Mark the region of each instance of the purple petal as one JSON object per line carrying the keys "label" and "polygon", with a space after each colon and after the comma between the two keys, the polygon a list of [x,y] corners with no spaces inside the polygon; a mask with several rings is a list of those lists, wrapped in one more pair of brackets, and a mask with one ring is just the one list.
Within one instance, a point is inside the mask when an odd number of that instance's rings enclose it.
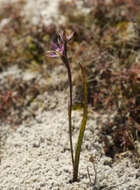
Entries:
{"label": "purple petal", "polygon": [[58,37],[59,35],[58,42],[58,43],[62,44],[64,40],[64,36],[62,35],[64,35],[62,31],[61,32],[57,32]]}
{"label": "purple petal", "polygon": [[72,31],[70,34],[66,36],[66,37],[68,41],[73,37],[74,33]]}
{"label": "purple petal", "polygon": [[58,57],[59,55],[55,53],[57,52],[54,51],[48,51],[47,57]]}
{"label": "purple petal", "polygon": [[51,54],[46,56],[51,57],[53,58],[56,57],[59,57],[59,55],[55,54]]}
{"label": "purple petal", "polygon": [[53,42],[51,42],[51,46],[54,51],[59,47]]}
{"label": "purple petal", "polygon": [[64,43],[61,38],[58,38],[57,42],[58,41],[59,48],[61,48],[61,47]]}
{"label": "purple petal", "polygon": [[62,44],[59,49],[59,51],[62,55],[64,51],[64,44]]}

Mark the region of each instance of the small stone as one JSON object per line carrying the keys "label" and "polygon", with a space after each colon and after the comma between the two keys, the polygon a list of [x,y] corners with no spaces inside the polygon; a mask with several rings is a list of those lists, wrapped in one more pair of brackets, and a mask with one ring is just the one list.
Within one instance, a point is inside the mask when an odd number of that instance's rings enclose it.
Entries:
{"label": "small stone", "polygon": [[40,146],[40,141],[37,141],[33,143],[33,147],[35,148],[39,148]]}

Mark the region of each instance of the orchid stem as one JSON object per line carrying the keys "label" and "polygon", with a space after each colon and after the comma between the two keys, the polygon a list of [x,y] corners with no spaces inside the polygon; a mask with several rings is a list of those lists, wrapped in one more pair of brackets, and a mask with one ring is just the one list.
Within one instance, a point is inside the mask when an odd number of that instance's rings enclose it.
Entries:
{"label": "orchid stem", "polygon": [[67,55],[67,43],[65,40],[64,45],[64,56],[61,57],[63,62],[65,65],[67,69],[69,83],[69,87],[70,93],[69,91],[69,96],[70,100],[69,98],[68,109],[68,113],[69,129],[69,134],[70,146],[71,156],[73,169],[74,171],[74,157],[73,148],[72,133],[72,77],[71,70]]}
{"label": "orchid stem", "polygon": [[69,125],[69,132],[70,146],[71,154],[73,169],[74,167],[74,159],[73,148],[72,133],[72,80],[70,67],[69,66],[67,67],[68,73],[69,82],[70,96],[70,100],[68,106],[68,111]]}

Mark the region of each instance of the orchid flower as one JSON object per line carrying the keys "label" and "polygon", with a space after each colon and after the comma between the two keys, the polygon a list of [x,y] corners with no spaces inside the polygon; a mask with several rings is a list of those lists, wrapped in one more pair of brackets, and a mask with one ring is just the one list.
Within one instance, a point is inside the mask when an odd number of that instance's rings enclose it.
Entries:
{"label": "orchid flower", "polygon": [[57,44],[53,42],[52,41],[51,46],[53,50],[49,51],[48,52],[47,56],[50,57],[61,57],[61,58],[65,56],[66,56],[66,43],[72,38],[73,34],[72,32],[68,35],[67,36],[65,30],[64,32],[58,33],[58,35]]}

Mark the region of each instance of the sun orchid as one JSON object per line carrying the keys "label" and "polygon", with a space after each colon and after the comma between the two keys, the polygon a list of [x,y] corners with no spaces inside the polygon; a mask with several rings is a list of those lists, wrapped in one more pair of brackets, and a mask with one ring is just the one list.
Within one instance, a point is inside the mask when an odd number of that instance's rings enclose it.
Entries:
{"label": "sun orchid", "polygon": [[70,93],[69,91],[70,96],[69,97],[68,110],[69,126],[69,134],[70,146],[71,154],[72,164],[74,168],[74,158],[73,151],[72,134],[72,124],[71,120],[72,106],[72,77],[71,70],[69,62],[67,55],[67,42],[72,38],[73,34],[74,33],[70,33],[70,35],[66,35],[66,32],[64,31],[60,33],[57,33],[58,37],[57,39],[57,43],[52,42],[51,45],[53,50],[52,51],[48,51],[48,52],[47,56],[50,57],[60,57],[65,66],[66,66],[68,75],[69,85],[69,89]]}
{"label": "sun orchid", "polygon": [[73,34],[72,32],[68,35],[67,36],[65,31],[64,31],[60,33],[58,33],[57,43],[52,42],[51,45],[52,49],[50,52],[49,50],[47,56],[50,57],[62,57],[60,58],[67,56],[66,52],[67,46],[67,42],[72,38]]}
{"label": "sun orchid", "polygon": [[72,102],[73,104],[72,95],[72,76],[71,67],[67,54],[67,42],[72,38],[73,34],[74,33],[70,33],[68,36],[64,30],[63,32],[59,33],[58,34],[57,43],[52,42],[51,45],[53,50],[52,51],[48,51],[48,57],[60,57],[65,66],[67,70],[69,83],[69,94],[68,113],[69,131],[69,137],[70,147],[71,157],[73,169],[73,179],[72,181],[74,182],[78,180],[78,172],[80,157],[81,147],[83,139],[85,129],[86,125],[87,117],[87,106],[88,108],[87,99],[87,84],[86,80],[85,71],[84,67],[80,64],[79,63],[80,67],[82,73],[84,97],[83,120],[82,118],[82,120],[78,138],[75,152],[75,156],[74,153],[73,148],[72,131],[73,133],[72,123]]}

